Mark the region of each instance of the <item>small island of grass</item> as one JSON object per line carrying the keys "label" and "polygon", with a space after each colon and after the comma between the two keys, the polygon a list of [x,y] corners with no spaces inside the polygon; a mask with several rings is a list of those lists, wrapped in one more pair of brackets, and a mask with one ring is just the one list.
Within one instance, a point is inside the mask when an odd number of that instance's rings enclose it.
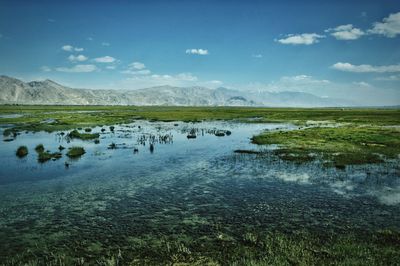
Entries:
{"label": "small island of grass", "polygon": [[83,147],[73,147],[69,148],[69,149],[67,153],[67,156],[71,158],[78,158],[84,154],[85,154],[85,151]]}
{"label": "small island of grass", "polygon": [[81,133],[77,130],[72,130],[68,135],[70,138],[75,139],[73,138],[84,140],[91,140],[100,138],[98,133]]}
{"label": "small island of grass", "polygon": [[16,157],[17,156],[20,158],[22,158],[28,155],[28,148],[25,146],[21,146],[17,149],[16,153]]}

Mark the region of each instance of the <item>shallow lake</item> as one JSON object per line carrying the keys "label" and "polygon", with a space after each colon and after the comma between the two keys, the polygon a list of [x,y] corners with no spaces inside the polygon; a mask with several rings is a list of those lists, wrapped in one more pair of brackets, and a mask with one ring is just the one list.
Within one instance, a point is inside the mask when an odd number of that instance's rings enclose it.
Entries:
{"label": "shallow lake", "polygon": [[[126,125],[116,125],[113,131],[107,126],[104,132],[98,127],[92,129],[92,133],[100,133],[100,143],[96,144],[92,141],[70,140],[58,132],[21,133],[13,141],[1,143],[0,192],[0,260],[30,249],[33,254],[43,250],[69,252],[97,255],[111,248],[124,250],[143,241],[150,246],[161,239],[171,239],[187,243],[194,250],[206,252],[220,247],[214,239],[223,239],[236,243],[247,232],[278,231],[287,233],[306,230],[323,234],[345,234],[349,232],[362,234],[381,229],[400,230],[400,182],[398,160],[376,165],[351,166],[345,170],[323,167],[320,161],[301,165],[283,161],[268,152],[264,154],[237,154],[235,150],[265,151],[271,148],[251,144],[250,137],[265,130],[290,129],[295,127],[288,124],[245,124],[229,122],[174,123],[137,121]],[[39,164],[34,147],[39,144],[54,153],[60,145],[68,148],[62,151],[64,157]],[[87,152],[80,158],[71,160],[65,154],[71,146],[83,146]],[[27,145],[30,154],[20,159],[14,154],[20,145]],[[224,136],[215,136],[217,130],[232,133]],[[191,131],[198,137],[191,139],[186,138]],[[144,245],[139,252],[149,252]]]}

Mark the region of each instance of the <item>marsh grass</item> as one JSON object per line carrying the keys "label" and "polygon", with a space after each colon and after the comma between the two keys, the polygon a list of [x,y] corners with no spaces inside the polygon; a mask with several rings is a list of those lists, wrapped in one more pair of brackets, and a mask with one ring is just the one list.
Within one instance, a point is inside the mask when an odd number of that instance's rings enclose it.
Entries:
{"label": "marsh grass", "polygon": [[35,147],[35,151],[38,153],[40,153],[44,152],[45,148],[44,148],[43,144],[39,144]]}
{"label": "marsh grass", "polygon": [[38,154],[38,160],[40,163],[44,163],[52,159],[53,160],[57,160],[61,158],[63,153],[57,152],[52,153],[48,151],[43,151]]}
{"label": "marsh grass", "polygon": [[[89,140],[98,139],[100,135],[97,133],[81,133],[77,130],[72,130],[68,135],[70,138],[75,139],[73,138],[84,140]],[[86,132],[88,132],[87,130]]]}
{"label": "marsh grass", "polygon": [[383,162],[385,159],[396,158],[400,153],[400,131],[395,128],[388,128],[373,126],[346,126],[342,127],[318,127],[287,131],[276,131],[266,132],[252,138],[252,142],[256,144],[278,144],[279,146],[275,153],[282,159],[301,163],[311,161],[319,157],[330,162],[338,168],[342,168],[347,165],[351,165]]}
{"label": "marsh grass", "polygon": [[21,146],[17,149],[16,154],[16,156],[20,158],[22,158],[28,155],[28,148],[25,146]]}
{"label": "marsh grass", "polygon": [[85,151],[83,147],[81,147],[75,146],[77,147],[73,147],[69,148],[68,153],[67,151],[67,156],[71,158],[78,158],[82,156],[84,153],[85,155]]}

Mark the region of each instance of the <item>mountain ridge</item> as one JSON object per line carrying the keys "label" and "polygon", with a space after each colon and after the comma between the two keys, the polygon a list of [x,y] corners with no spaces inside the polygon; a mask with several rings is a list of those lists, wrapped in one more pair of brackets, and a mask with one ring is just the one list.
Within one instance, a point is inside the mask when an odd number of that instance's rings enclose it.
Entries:
{"label": "mountain ridge", "polygon": [[309,93],[288,91],[280,92],[247,92],[221,87],[214,89],[196,86],[190,87],[177,87],[166,85],[134,90],[118,90],[106,89],[108,90],[73,88],[67,87],[49,79],[42,81],[35,81],[25,82],[10,76],[0,75],[0,104],[63,105],[159,105],[192,106],[256,106],[260,107],[264,106],[277,107],[323,107],[346,106],[356,106],[354,103],[340,99],[325,98],[319,97]]}

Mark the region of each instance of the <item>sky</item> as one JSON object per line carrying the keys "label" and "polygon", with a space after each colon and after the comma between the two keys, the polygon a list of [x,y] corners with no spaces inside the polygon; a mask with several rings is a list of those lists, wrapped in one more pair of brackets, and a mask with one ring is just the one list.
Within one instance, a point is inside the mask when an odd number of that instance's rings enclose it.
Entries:
{"label": "sky", "polygon": [[70,87],[100,89],[137,89],[161,85],[182,86],[223,87],[241,90],[258,91],[298,91],[311,93],[321,97],[340,98],[366,105],[400,105],[400,1],[388,0],[281,1],[176,0],[162,1],[39,1],[0,0],[0,75],[7,75],[27,81],[50,79]]}

